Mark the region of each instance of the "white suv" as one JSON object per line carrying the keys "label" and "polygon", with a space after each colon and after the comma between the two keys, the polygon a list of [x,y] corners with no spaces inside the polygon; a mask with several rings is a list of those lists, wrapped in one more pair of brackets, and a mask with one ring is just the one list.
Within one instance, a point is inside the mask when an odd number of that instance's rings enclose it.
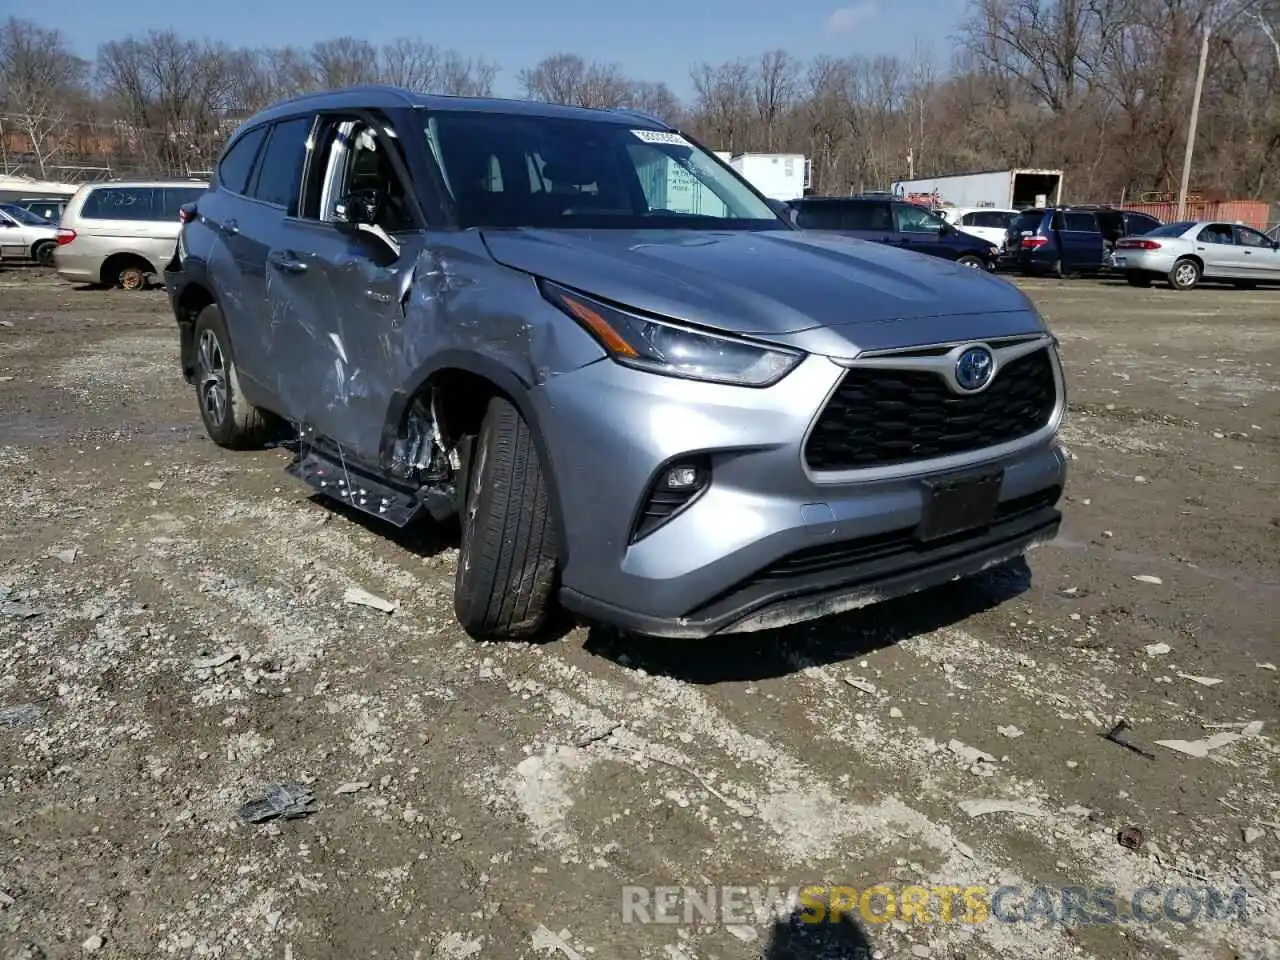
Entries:
{"label": "white suv", "polygon": [[939,211],[946,220],[962,231],[978,237],[995,245],[998,249],[1003,250],[1007,229],[1019,212],[1013,209],[984,207],[955,207]]}

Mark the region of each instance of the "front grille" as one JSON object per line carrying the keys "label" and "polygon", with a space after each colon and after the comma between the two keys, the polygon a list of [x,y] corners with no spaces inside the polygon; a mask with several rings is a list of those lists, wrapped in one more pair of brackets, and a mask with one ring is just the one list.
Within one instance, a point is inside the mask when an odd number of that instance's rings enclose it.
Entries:
{"label": "front grille", "polygon": [[805,446],[806,461],[813,470],[842,470],[884,467],[981,450],[1028,436],[1048,424],[1056,403],[1056,385],[1048,348],[1042,348],[1002,365],[990,387],[975,396],[954,394],[940,375],[929,371],[864,368],[849,369],[822,413]]}

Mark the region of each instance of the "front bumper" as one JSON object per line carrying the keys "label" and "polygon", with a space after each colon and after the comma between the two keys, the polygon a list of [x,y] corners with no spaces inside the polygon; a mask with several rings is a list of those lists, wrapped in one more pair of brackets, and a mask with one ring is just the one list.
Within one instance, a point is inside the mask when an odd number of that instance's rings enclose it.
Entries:
{"label": "front bumper", "polygon": [[[1060,518],[1055,506],[1065,482],[1065,460],[1050,435],[994,457],[978,452],[957,465],[876,474],[875,479],[821,476],[806,469],[802,453],[805,435],[845,370],[825,357],[811,355],[790,376],[767,390],[745,390],[645,374],[605,360],[553,378],[531,393],[564,510],[560,600],[572,612],[642,634],[691,638],[765,628],[827,615],[940,583],[1008,559],[1055,535]],[[989,528],[924,546],[912,537],[924,514],[927,478],[978,465],[1002,468],[1001,515]],[[630,542],[633,520],[657,470],[687,455],[704,455],[711,464],[711,484],[688,508],[637,542]]]}

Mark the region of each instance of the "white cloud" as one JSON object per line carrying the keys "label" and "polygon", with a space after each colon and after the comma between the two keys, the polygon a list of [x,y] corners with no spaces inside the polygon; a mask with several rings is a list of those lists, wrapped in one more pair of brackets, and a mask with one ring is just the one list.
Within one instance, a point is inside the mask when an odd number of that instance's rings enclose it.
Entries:
{"label": "white cloud", "polygon": [[879,0],[857,0],[857,2],[835,10],[827,17],[825,24],[825,32],[832,36],[848,34],[876,16],[879,11]]}

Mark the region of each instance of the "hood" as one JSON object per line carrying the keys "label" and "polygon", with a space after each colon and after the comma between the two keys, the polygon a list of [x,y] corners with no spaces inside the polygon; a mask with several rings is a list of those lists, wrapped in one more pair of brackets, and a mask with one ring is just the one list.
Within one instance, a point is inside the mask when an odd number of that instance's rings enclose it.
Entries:
{"label": "hood", "polygon": [[[521,230],[484,230],[482,236],[492,256],[499,263],[638,310],[728,332],[790,342],[803,332],[844,328],[840,340],[863,349],[879,349],[945,340],[957,336],[978,338],[1041,331],[1044,326],[1029,299],[1017,287],[984,271],[961,267],[943,259],[834,234],[795,231]],[[956,324],[964,325],[963,333],[947,331]]]}

